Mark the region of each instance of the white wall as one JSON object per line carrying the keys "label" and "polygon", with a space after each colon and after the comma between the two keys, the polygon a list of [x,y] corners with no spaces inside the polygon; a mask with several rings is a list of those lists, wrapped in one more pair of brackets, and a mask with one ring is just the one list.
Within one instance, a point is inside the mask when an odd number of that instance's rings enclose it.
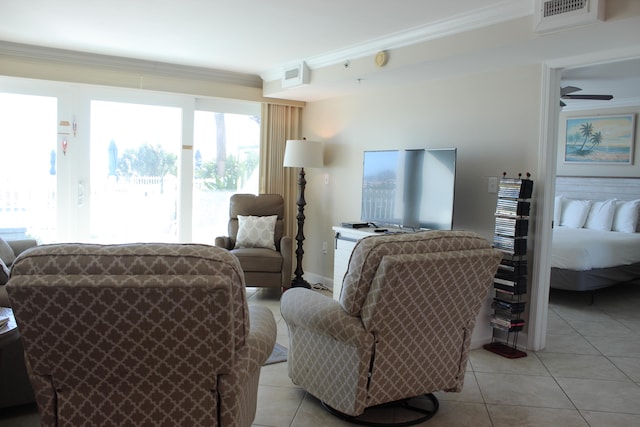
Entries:
{"label": "white wall", "polygon": [[[454,228],[476,231],[488,239],[492,239],[496,196],[487,192],[487,177],[500,175],[505,170],[509,176],[530,172],[535,182],[537,171],[541,92],[541,66],[529,65],[515,68],[377,91],[366,94],[309,103],[304,113],[304,136],[325,142],[325,169],[307,170],[304,271],[308,274],[323,276],[329,284],[333,269],[333,235],[331,227],[343,221],[356,220],[360,217],[362,159],[363,150],[372,149],[457,147],[458,151]],[[476,328],[480,337],[490,337],[491,331],[487,323]],[[320,253],[323,240],[328,242],[329,250],[327,254]],[[486,317],[490,311],[488,306],[483,309]],[[325,185],[325,174],[329,179]]]}

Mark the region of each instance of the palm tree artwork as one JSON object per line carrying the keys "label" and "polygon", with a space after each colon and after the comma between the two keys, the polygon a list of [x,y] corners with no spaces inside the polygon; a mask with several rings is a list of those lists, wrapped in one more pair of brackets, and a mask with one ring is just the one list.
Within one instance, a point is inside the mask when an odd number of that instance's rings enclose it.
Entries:
{"label": "palm tree artwork", "polygon": [[589,149],[591,150],[602,142],[602,133],[600,132],[596,132],[592,134],[590,138],[590,142],[592,143],[591,147]]}
{"label": "palm tree artwork", "polygon": [[633,147],[635,123],[635,115],[605,116],[597,116],[582,118],[567,118],[566,127],[565,154],[565,162],[590,163],[632,164]]}
{"label": "palm tree artwork", "polygon": [[586,143],[593,133],[593,125],[592,123],[584,122],[580,127],[580,133],[584,138],[584,140],[579,150],[579,151],[583,151]]}

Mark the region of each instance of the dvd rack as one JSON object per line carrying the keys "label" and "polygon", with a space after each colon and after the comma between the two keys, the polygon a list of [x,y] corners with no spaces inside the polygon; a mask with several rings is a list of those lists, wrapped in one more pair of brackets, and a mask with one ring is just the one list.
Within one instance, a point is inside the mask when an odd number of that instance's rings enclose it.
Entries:
{"label": "dvd rack", "polygon": [[532,195],[533,183],[528,172],[523,180],[521,173],[517,178],[507,178],[504,172],[499,184],[498,197],[495,215],[494,247],[503,251],[503,258],[494,277],[494,296],[492,304],[493,313],[489,322],[493,329],[492,342],[483,347],[488,350],[508,358],[516,358],[525,357],[526,353],[517,349],[518,334],[523,328],[525,323],[524,316],[526,304],[524,297],[527,291],[527,239],[530,209],[530,199]]}

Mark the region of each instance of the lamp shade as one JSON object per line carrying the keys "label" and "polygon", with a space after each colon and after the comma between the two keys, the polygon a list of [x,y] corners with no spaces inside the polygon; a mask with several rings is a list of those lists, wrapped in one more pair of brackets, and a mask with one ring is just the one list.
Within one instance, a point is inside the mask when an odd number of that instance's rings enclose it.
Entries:
{"label": "lamp shade", "polygon": [[323,145],[321,142],[317,142],[304,140],[287,140],[286,142],[283,166],[288,167],[316,168],[323,166]]}

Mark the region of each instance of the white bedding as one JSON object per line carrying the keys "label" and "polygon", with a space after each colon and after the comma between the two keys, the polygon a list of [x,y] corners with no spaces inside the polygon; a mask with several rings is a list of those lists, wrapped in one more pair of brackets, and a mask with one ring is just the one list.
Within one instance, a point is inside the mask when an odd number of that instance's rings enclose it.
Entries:
{"label": "white bedding", "polygon": [[552,245],[552,267],[581,271],[597,268],[603,268],[636,263],[640,262],[640,233],[628,233],[609,231],[604,231],[582,228],[561,227],[554,227]]}

